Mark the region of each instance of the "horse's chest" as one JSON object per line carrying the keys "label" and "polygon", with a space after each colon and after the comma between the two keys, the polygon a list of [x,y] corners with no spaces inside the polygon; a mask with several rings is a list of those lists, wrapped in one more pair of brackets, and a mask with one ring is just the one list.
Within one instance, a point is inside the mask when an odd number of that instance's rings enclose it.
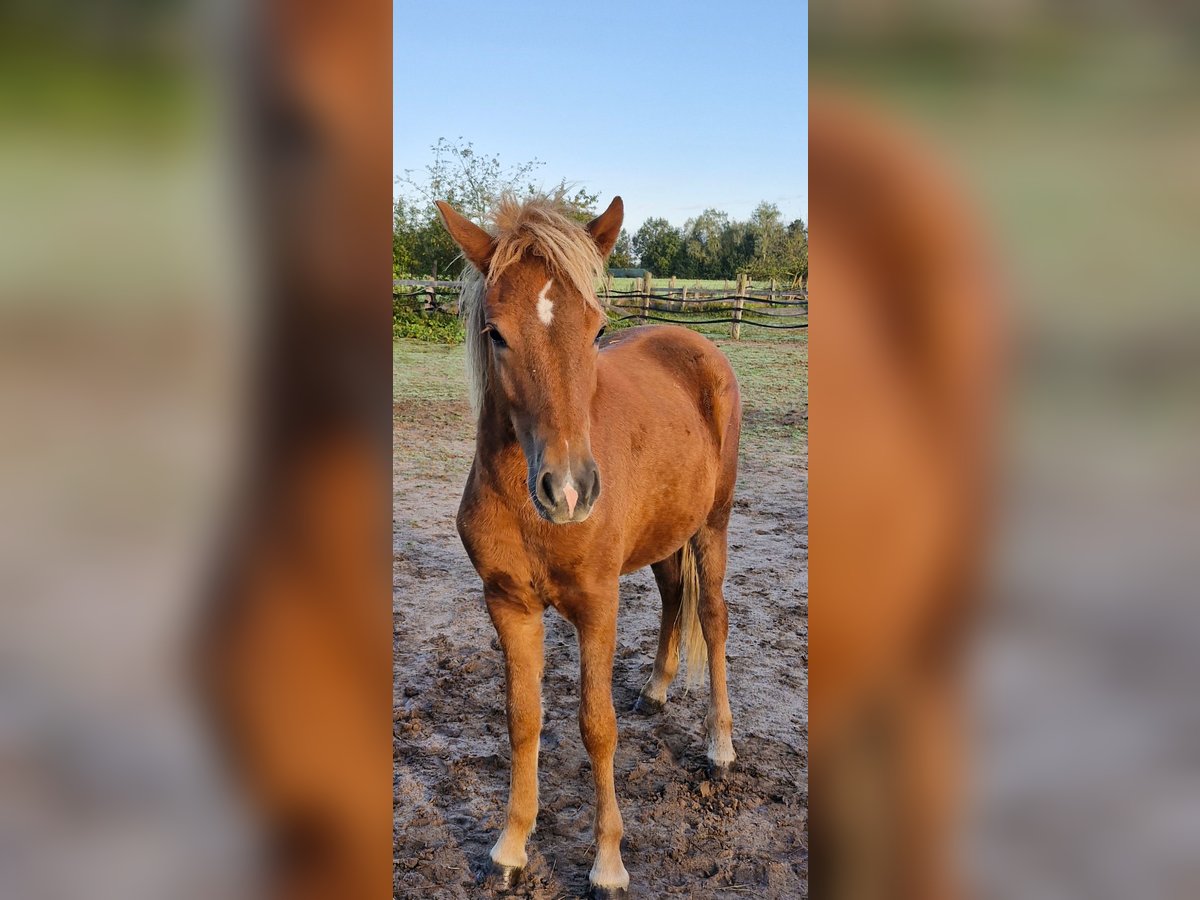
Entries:
{"label": "horse's chest", "polygon": [[[587,592],[602,571],[611,568],[605,552],[581,533],[577,535],[558,534],[523,523],[520,518],[497,509],[465,504],[459,515],[458,523],[460,536],[474,567],[486,586],[496,591],[535,597],[544,605],[551,605],[563,611],[570,606],[571,598]],[[550,526],[559,530],[565,526]]]}

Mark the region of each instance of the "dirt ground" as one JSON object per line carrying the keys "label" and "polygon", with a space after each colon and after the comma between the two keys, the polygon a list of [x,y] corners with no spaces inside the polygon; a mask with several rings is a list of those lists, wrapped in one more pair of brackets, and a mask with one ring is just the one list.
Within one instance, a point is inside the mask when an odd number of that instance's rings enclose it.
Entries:
{"label": "dirt ground", "polygon": [[[617,794],[625,825],[623,853],[633,897],[796,898],[807,896],[807,346],[803,341],[719,342],[734,363],[744,395],[744,435],[726,585],[730,616],[728,660],[737,767],[729,780],[713,783],[706,779],[703,728],[707,684],[685,696],[678,678],[665,711],[649,719],[632,712],[633,703],[652,666],[661,604],[649,569],[623,578],[613,690],[618,717]],[[503,664],[478,581],[455,532],[453,521],[474,448],[463,383],[462,349],[403,340],[395,342],[394,473],[394,893],[397,898],[455,898],[487,896],[477,879],[502,824],[507,795],[509,754],[503,704]],[[552,610],[546,612],[545,720],[540,757],[540,814],[528,847],[530,863],[514,896],[537,898],[580,897],[587,889],[594,802],[589,762],[576,726],[578,655],[572,628]]]}

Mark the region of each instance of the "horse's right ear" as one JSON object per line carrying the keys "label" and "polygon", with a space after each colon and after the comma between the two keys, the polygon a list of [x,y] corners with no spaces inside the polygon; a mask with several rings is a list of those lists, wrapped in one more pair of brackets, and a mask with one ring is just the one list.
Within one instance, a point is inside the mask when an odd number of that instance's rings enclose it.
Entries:
{"label": "horse's right ear", "polygon": [[481,272],[486,273],[495,245],[493,237],[485,230],[457,212],[447,202],[438,200],[436,204],[445,227],[452,238],[463,251],[466,258]]}
{"label": "horse's right ear", "polygon": [[623,219],[623,202],[621,196],[616,196],[605,211],[586,225],[586,229],[595,243],[602,259],[607,260],[613,249],[618,238]]}

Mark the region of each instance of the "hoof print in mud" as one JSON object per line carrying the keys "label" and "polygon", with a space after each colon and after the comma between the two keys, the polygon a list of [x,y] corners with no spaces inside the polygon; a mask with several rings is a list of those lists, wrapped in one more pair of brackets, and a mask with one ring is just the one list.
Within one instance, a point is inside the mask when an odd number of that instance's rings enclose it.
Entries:
{"label": "hoof print in mud", "polygon": [[523,869],[513,866],[507,866],[491,863],[484,873],[483,884],[486,889],[495,892],[506,892],[515,888],[521,880]]}
{"label": "hoof print in mud", "polygon": [[590,900],[626,900],[629,896],[628,889],[623,888],[596,886],[592,885],[587,895]]}
{"label": "hoof print in mud", "polygon": [[661,702],[640,693],[634,704],[634,711],[644,716],[649,716],[656,715],[662,712],[665,705]]}

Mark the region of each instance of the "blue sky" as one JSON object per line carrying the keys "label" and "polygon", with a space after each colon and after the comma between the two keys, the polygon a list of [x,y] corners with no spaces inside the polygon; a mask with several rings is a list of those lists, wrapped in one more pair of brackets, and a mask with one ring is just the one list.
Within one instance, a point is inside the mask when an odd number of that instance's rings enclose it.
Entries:
{"label": "blue sky", "polygon": [[716,3],[645,0],[641,2],[420,2],[394,0],[393,170],[422,169],[438,137],[463,138],[509,165],[537,158],[547,163],[538,172],[548,187],[563,177],[600,194],[601,206],[620,193],[631,233],[648,216],[664,216],[677,225],[710,205],[743,219],[761,199],[777,203],[786,218],[808,218],[807,90],[808,3],[762,0]]}

